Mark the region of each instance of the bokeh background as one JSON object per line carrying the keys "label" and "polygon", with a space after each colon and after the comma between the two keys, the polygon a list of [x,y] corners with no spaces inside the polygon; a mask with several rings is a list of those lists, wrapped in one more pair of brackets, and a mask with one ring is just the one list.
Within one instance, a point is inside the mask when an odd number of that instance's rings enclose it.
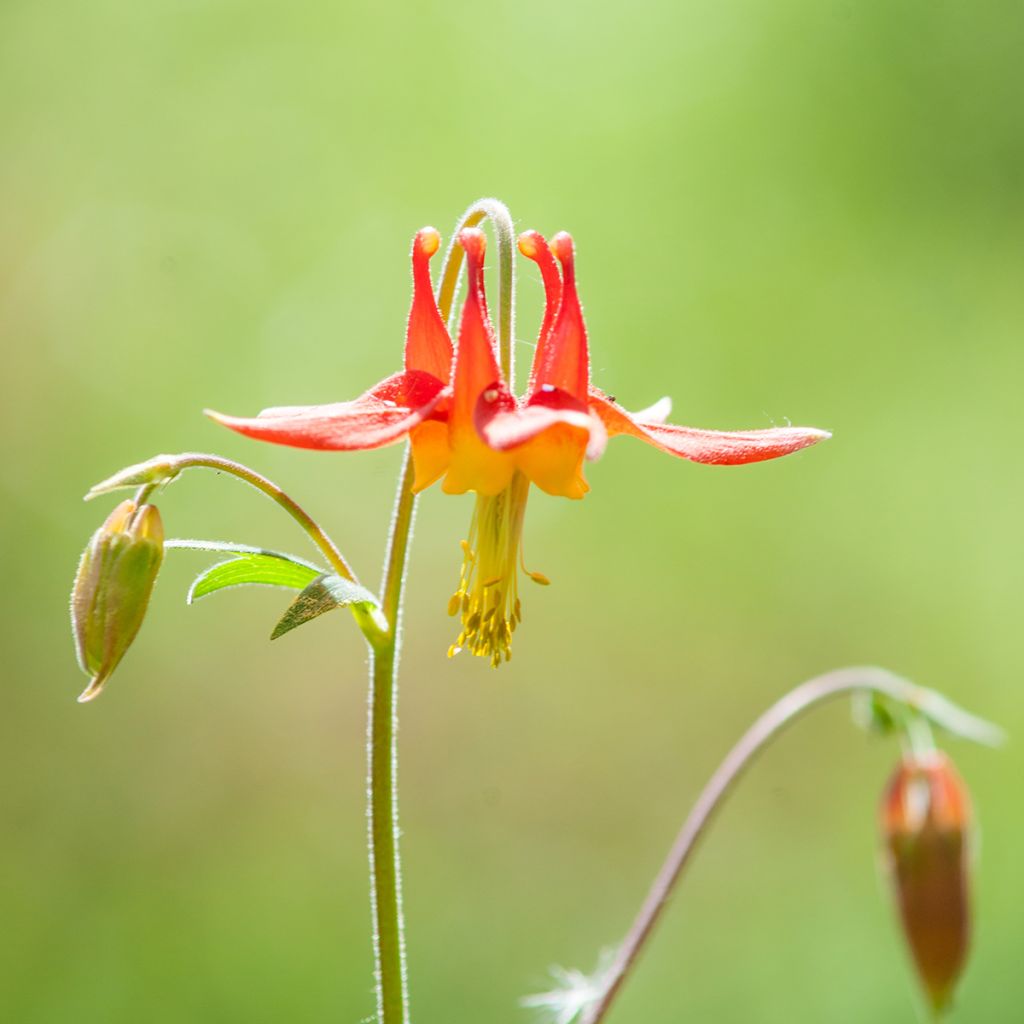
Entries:
{"label": "bokeh background", "polygon": [[[182,597],[203,557],[170,555],[144,629],[103,699],[84,708],[67,625],[67,592],[80,549],[113,502],[80,503],[89,484],[154,452],[212,448],[272,475],[325,522],[368,581],[377,580],[400,450],[348,456],[267,448],[220,431],[199,413],[348,398],[397,367],[409,292],[407,243],[424,222],[446,231],[475,196],[503,197],[522,227],[575,232],[596,382],[635,409],[671,392],[678,422],[727,428],[806,422],[835,430],[833,442],[781,462],[734,470],[694,467],[624,439],[588,470],[594,490],[582,504],[534,496],[526,522],[527,559],[555,582],[525,593],[526,621],[507,669],[444,657],[453,631],[445,613],[473,500],[427,493],[420,506],[409,593],[402,698],[402,801],[413,1002],[418,1021],[527,1022],[518,997],[548,988],[551,963],[588,969],[624,932],[685,810],[730,743],[767,703],[807,676],[846,663],[878,662],[943,691],[1008,728],[1012,742],[998,753],[951,743],[982,820],[976,943],[954,1020],[1017,1021],[1024,998],[1024,907],[1021,390],[1024,8],[1008,3],[703,0],[620,3],[425,4],[6,0],[0,8],[0,334],[2,345],[4,711],[0,715],[0,1016],[26,1024],[365,1021],[372,1013],[363,809],[364,650],[348,619],[332,615],[271,645],[266,639],[288,596],[274,590],[227,593],[187,609]],[[745,782],[708,839],[613,1020],[913,1022],[915,991],[877,869],[874,806],[897,750],[854,729],[838,705],[798,725]],[[161,500],[171,535],[228,538],[305,552],[304,540],[276,509],[234,481],[193,473]],[[532,266],[522,271],[518,357],[529,361],[541,289]]]}

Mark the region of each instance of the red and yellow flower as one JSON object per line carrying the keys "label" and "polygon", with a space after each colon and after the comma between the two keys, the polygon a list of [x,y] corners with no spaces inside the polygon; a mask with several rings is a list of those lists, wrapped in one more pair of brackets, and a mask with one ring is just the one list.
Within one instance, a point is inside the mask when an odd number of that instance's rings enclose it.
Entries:
{"label": "red and yellow flower", "polygon": [[[497,665],[511,656],[511,636],[522,616],[517,588],[523,518],[530,484],[552,495],[580,499],[588,489],[582,464],[601,455],[610,436],[631,435],[675,456],[706,464],[735,465],[782,457],[830,436],[815,428],[789,427],[733,432],[703,430],[666,423],[670,403],[665,399],[641,413],[629,413],[591,383],[587,335],[576,286],[574,242],[562,232],[548,242],[537,231],[525,232],[519,239],[520,252],[539,266],[547,299],[526,394],[517,400],[504,377],[484,291],[485,236],[478,228],[464,228],[457,237],[467,259],[468,290],[454,347],[434,296],[428,262],[441,244],[437,231],[426,227],[416,234],[412,247],[413,297],[407,328],[403,369],[352,401],[319,406],[270,408],[251,419],[210,413],[215,420],[248,437],[303,448],[350,451],[377,448],[409,438],[415,470],[414,489],[419,492],[443,476],[441,490],[454,495],[474,490],[477,502],[468,539],[462,542],[464,558],[459,587],[449,603],[450,614],[461,616],[461,631],[449,654],[465,648]],[[522,569],[537,582],[547,583],[545,576]]]}

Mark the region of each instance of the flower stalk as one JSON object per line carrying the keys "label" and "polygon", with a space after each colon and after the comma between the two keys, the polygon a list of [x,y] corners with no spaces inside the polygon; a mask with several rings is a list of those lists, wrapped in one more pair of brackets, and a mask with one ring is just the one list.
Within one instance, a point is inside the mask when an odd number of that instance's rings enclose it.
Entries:
{"label": "flower stalk", "polygon": [[[415,513],[415,468],[410,450],[407,446],[400,477],[382,584],[382,609],[388,625],[386,631],[369,640],[371,649],[367,739],[368,785],[368,835],[378,1024],[409,1024],[408,974],[402,905],[397,786],[398,667],[400,651],[402,604],[409,546]],[[464,251],[453,242],[463,228],[474,226],[489,217],[498,236],[499,264],[498,339],[504,371],[511,376],[514,311],[514,230],[508,209],[497,200],[483,199],[472,205],[461,218],[446,255],[437,293],[438,310],[445,325],[451,322]]]}
{"label": "flower stalk", "polygon": [[403,590],[416,501],[412,488],[414,473],[411,456],[407,449],[399,482],[382,585],[382,606],[388,629],[370,641],[370,686],[368,700],[367,748],[368,794],[367,827],[377,1007],[377,1020],[383,1024],[406,1024],[409,1018],[408,973],[406,958],[402,904],[397,787],[397,728],[398,670]]}
{"label": "flower stalk", "polygon": [[465,254],[458,242],[458,236],[462,229],[476,227],[486,219],[490,220],[495,232],[498,250],[499,278],[499,298],[497,332],[500,364],[510,387],[514,385],[514,354],[513,350],[515,295],[515,252],[516,244],[514,224],[509,210],[501,201],[491,198],[484,198],[477,201],[466,210],[453,233],[445,254],[444,264],[437,292],[438,307],[445,322],[450,324],[452,311],[455,307],[461,270]]}
{"label": "flower stalk", "polygon": [[147,496],[157,487],[171,482],[184,470],[192,468],[204,468],[226,473],[252,486],[275,502],[294,519],[339,575],[352,582],[358,582],[356,576],[333,541],[308,513],[277,484],[241,463],[209,453],[182,453],[157,456],[143,463],[128,467],[91,488],[84,498],[89,500],[118,489],[136,486],[140,487],[138,501]]}
{"label": "flower stalk", "polygon": [[801,716],[819,705],[846,694],[866,692],[886,698],[900,706],[920,714],[957,735],[982,743],[997,744],[1002,740],[1000,731],[936,694],[879,667],[849,667],[818,676],[792,690],[762,714],[731,749],[704,788],[682,826],[630,930],[600,982],[600,994],[581,1018],[581,1024],[599,1024],[604,1020],[657,925],[680,878],[707,827],[729,793],[760,752]]}

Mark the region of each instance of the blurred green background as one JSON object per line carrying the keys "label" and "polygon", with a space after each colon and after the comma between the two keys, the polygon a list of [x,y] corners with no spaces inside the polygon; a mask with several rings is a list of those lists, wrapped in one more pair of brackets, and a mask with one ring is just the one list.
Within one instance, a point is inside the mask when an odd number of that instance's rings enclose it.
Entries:
{"label": "blurred green background", "polygon": [[[114,501],[80,504],[90,483],[159,451],[216,450],[266,471],[325,522],[371,584],[377,579],[400,450],[345,456],[264,447],[217,429],[199,411],[345,399],[397,368],[409,293],[408,239],[425,222],[446,232],[475,196],[503,197],[522,227],[575,232],[596,382],[635,409],[671,392],[677,422],[722,428],[808,422],[835,430],[833,442],[790,459],[735,471],[693,466],[624,439],[587,471],[594,489],[582,504],[534,495],[526,521],[526,556],[555,583],[525,592],[526,620],[508,669],[444,657],[453,632],[445,613],[473,500],[429,492],[419,505],[403,665],[401,790],[413,1007],[418,1021],[525,1022],[518,997],[549,987],[549,964],[589,968],[624,932],[690,801],[734,738],[774,697],[811,674],[847,663],[877,662],[940,689],[1012,733],[1002,752],[950,746],[972,788],[982,829],[976,944],[954,1019],[987,1023],[1019,1020],[1024,993],[1021,582],[1021,390],[1024,8],[1008,3],[705,0],[701,2],[429,4],[6,0],[0,8],[0,329],[3,351],[4,784],[0,793],[0,1016],[23,1024],[365,1021],[372,1011],[363,807],[364,651],[350,621],[333,615],[270,646],[266,636],[288,597],[272,591],[230,593],[186,609],[182,596],[202,557],[170,555],[146,626],[103,699],[84,708],[67,625],[67,593],[79,551]],[[897,750],[854,729],[840,705],[801,723],[750,775],[712,833],[614,1016],[614,1021],[913,1022],[916,995],[876,866],[875,804]],[[240,484],[194,473],[161,500],[169,534],[233,539],[307,552],[291,523]],[[521,273],[520,364],[529,360],[541,288],[531,265]]]}

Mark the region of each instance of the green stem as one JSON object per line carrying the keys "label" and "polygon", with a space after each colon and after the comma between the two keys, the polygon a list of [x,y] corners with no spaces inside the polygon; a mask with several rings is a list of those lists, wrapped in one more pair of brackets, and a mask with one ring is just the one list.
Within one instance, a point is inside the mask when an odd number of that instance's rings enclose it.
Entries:
{"label": "green stem", "polygon": [[157,488],[158,484],[144,484],[138,488],[133,500],[137,508],[141,508],[148,500],[150,496]]}
{"label": "green stem", "polygon": [[986,742],[998,742],[998,732],[986,723],[962,711],[943,698],[883,669],[875,667],[857,667],[837,670],[811,679],[785,695],[758,718],[727,755],[704,788],[682,826],[626,938],[619,949],[611,966],[600,980],[600,994],[582,1018],[582,1024],[599,1024],[605,1017],[654,930],[685,867],[712,818],[736,783],[758,754],[790,725],[814,707],[842,695],[858,691],[867,691],[885,696],[900,705],[932,716],[958,734]]}
{"label": "green stem", "polygon": [[369,712],[367,731],[368,790],[368,843],[371,878],[371,900],[378,1022],[382,1024],[406,1024],[409,1018],[408,973],[406,960],[402,904],[397,787],[397,732],[398,666],[403,592],[410,538],[415,512],[415,496],[412,490],[414,475],[411,453],[407,449],[399,484],[382,585],[382,610],[389,626],[371,645]]}
{"label": "green stem", "polygon": [[[414,473],[411,449],[407,449],[400,477],[381,590],[382,609],[388,625],[386,631],[369,638],[371,650],[369,708],[367,735],[368,786],[368,829],[377,1006],[377,1024],[409,1024],[408,976],[402,903],[397,786],[398,669],[401,635],[402,602],[410,538],[415,514]],[[486,216],[492,220],[498,238],[499,268],[498,338],[503,368],[511,386],[514,319],[514,228],[507,208],[497,200],[485,199],[473,204],[460,220],[447,251],[437,291],[438,305],[442,318],[450,328],[464,252],[457,242],[458,230],[479,224]]]}
{"label": "green stem", "polygon": [[936,748],[933,732],[927,719],[919,713],[909,709],[903,716],[903,739],[905,751],[916,758],[924,760],[935,754]]}
{"label": "green stem", "polygon": [[116,489],[140,484],[135,500],[141,504],[156,487],[170,482],[182,471],[192,468],[206,468],[229,474],[245,482],[273,500],[293,518],[322,553],[337,574],[352,582],[359,583],[357,578],[337,547],[327,534],[298,503],[272,481],[244,465],[222,457],[205,453],[183,453],[156,457],[144,463],[123,470],[92,488],[86,496],[87,500]]}
{"label": "green stem", "polygon": [[479,225],[485,218],[489,218],[494,228],[498,247],[499,273],[499,300],[497,330],[501,365],[510,390],[514,390],[514,259],[516,246],[514,225],[508,208],[497,199],[483,198],[472,204],[460,219],[446,251],[444,267],[438,289],[438,303],[443,319],[451,325],[451,312],[454,307],[464,254],[457,237],[462,229]]}

